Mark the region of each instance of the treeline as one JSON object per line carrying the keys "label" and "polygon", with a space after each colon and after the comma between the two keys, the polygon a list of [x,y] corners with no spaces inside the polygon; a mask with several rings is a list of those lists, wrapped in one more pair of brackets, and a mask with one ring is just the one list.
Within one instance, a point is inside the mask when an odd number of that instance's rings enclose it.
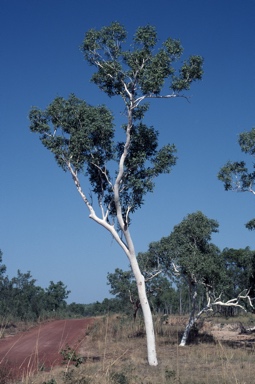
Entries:
{"label": "treeline", "polygon": [[[205,216],[202,212],[199,211],[188,215],[174,228],[170,235],[150,243],[147,251],[138,254],[138,262],[145,278],[147,295],[153,313],[176,314],[190,314],[190,324],[194,324],[201,315],[210,312],[219,313],[228,316],[238,314],[242,311],[255,312],[255,251],[247,247],[243,249],[224,248],[222,252],[211,240],[212,234],[218,232],[218,222]],[[108,273],[108,282],[111,288],[110,292],[117,297],[123,304],[132,303],[134,318],[140,307],[140,303],[134,278],[130,268],[127,272],[117,268],[114,273]]]}
{"label": "treeline", "polygon": [[[104,315],[108,313],[125,313],[131,316],[134,310],[135,305],[129,297],[129,288],[124,285],[124,293],[111,298],[106,298],[101,302],[97,302],[86,304],[73,303],[67,304],[66,300],[70,293],[65,284],[61,280],[56,283],[50,281],[49,286],[45,289],[37,285],[30,271],[23,273],[18,269],[17,275],[11,278],[6,274],[6,267],[3,263],[3,254],[0,249],[0,318],[11,321],[39,321],[49,318],[62,317],[87,317]],[[180,291],[172,288],[170,290],[165,286],[162,285],[158,291],[159,294],[151,296],[151,305],[155,312],[170,313],[178,313],[180,310],[179,306],[180,302],[184,301],[185,293],[182,291],[182,298],[180,301]],[[121,276],[117,274],[116,277],[121,280]],[[184,312],[186,310],[184,304],[182,304]]]}
{"label": "treeline", "polygon": [[32,276],[30,272],[22,273],[19,269],[17,272],[17,276],[9,278],[6,272],[6,266],[2,262],[2,251],[0,251],[0,317],[10,320],[33,321],[46,318],[67,311],[67,305],[66,300],[70,292],[61,280],[55,284],[52,280],[46,290],[36,284],[36,280]]}
{"label": "treeline", "polygon": [[61,280],[56,283],[50,281],[49,286],[44,289],[36,284],[36,279],[33,278],[30,271],[23,273],[18,269],[16,276],[11,278],[6,273],[7,268],[3,263],[3,254],[0,249],[0,319],[6,323],[6,321],[39,321],[51,318],[82,317],[88,317],[102,315],[108,313],[127,312],[129,309],[127,305],[121,302],[120,298],[105,298],[102,302],[98,302],[87,304],[81,304],[75,303],[67,304],[66,300],[71,292]]}
{"label": "treeline", "polygon": [[[146,280],[146,289],[152,313],[162,315],[199,313],[203,308],[207,311],[208,309],[225,316],[233,316],[240,313],[243,309],[254,312],[255,284],[255,252],[248,247],[241,249],[225,248],[222,252],[210,242],[210,234],[213,228],[207,224],[218,224],[209,219],[200,212],[188,216],[176,227],[169,237],[163,238],[159,241],[151,243],[147,252],[138,254],[138,258]],[[71,303],[67,304],[66,300],[70,292],[62,281],[55,283],[51,281],[48,287],[44,289],[37,285],[30,272],[22,273],[19,269],[15,277],[9,278],[6,273],[6,268],[2,261],[2,254],[0,250],[0,317],[9,319],[27,321],[36,321],[54,317],[87,317],[104,315],[110,313],[125,313],[135,318],[140,308],[140,302],[138,297],[136,283],[131,269],[124,271],[118,268],[112,273],[108,273],[107,278],[112,298],[106,298],[101,302],[86,304]],[[225,305],[228,301],[237,305]],[[214,305],[209,307],[209,302]],[[218,305],[218,301],[224,305]]]}

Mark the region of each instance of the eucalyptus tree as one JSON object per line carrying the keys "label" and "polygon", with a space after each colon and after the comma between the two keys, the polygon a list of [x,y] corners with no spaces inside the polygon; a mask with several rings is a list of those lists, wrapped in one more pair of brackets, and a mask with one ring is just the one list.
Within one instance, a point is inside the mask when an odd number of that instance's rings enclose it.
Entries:
{"label": "eucalyptus tree", "polygon": [[[72,95],[67,100],[58,96],[44,111],[33,107],[30,113],[31,130],[40,134],[40,138],[44,146],[53,153],[59,166],[70,173],[78,191],[88,210],[90,218],[105,228],[113,237],[128,257],[137,285],[139,298],[144,316],[147,339],[148,360],[150,365],[157,365],[157,361],[152,316],[146,295],[145,282],[137,261],[135,249],[130,230],[130,216],[143,204],[146,193],[153,191],[154,179],[161,174],[169,172],[176,162],[176,147],[168,144],[158,149],[158,133],[153,127],[145,125],[143,118],[149,107],[145,100],[185,97],[193,81],[201,80],[203,59],[199,56],[192,56],[178,65],[178,60],[182,57],[183,50],[180,41],[168,37],[159,48],[157,34],[155,28],[149,25],[137,28],[130,46],[125,28],[116,21],[109,25],[98,30],[92,29],[86,33],[81,49],[86,61],[96,69],[91,80],[110,97],[116,96],[123,100],[125,111],[125,121],[120,132],[115,135],[112,113],[104,106],[92,106]],[[82,176],[88,177],[92,191],[84,191]],[[98,211],[95,207],[93,201],[98,201]],[[115,139],[121,135],[122,139]],[[122,47],[126,44],[127,50]]]}
{"label": "eucalyptus tree", "polygon": [[234,297],[228,298],[226,294],[231,286],[232,282],[228,274],[224,259],[220,250],[211,241],[212,234],[218,232],[218,222],[212,219],[207,218],[201,211],[187,215],[180,224],[176,225],[170,235],[161,239],[160,241],[151,243],[148,251],[144,254],[144,258],[147,259],[147,265],[152,269],[157,268],[174,279],[177,284],[180,281],[188,286],[191,304],[190,309],[190,315],[180,345],[185,346],[191,329],[200,317],[205,313],[212,310],[217,306],[244,308],[243,301],[247,300],[250,306],[252,304],[249,295],[249,287],[242,288]]}
{"label": "eucalyptus tree", "polygon": [[[228,161],[220,170],[218,174],[218,179],[224,183],[224,187],[226,191],[232,190],[238,192],[249,192],[255,195],[255,165],[253,161],[252,170],[249,170],[245,161]],[[239,139],[238,141],[242,152],[251,156],[254,158],[255,152],[255,128],[252,128],[252,130],[248,132],[244,132],[239,135]],[[246,227],[251,230],[255,230],[255,218],[252,218],[247,224],[246,222]]]}

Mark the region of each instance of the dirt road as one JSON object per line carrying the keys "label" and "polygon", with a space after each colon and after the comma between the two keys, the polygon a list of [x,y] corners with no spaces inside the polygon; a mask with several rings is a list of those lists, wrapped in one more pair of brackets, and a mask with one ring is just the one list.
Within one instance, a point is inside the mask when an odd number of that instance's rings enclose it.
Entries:
{"label": "dirt road", "polygon": [[0,340],[0,369],[8,369],[14,377],[28,377],[39,369],[50,370],[53,366],[61,364],[63,358],[60,353],[67,345],[73,348],[78,348],[80,343],[84,340],[87,327],[93,322],[93,319],[83,318],[85,319],[79,319],[57,320],[51,322],[45,323],[33,328],[28,331],[20,333],[14,336],[9,336]]}

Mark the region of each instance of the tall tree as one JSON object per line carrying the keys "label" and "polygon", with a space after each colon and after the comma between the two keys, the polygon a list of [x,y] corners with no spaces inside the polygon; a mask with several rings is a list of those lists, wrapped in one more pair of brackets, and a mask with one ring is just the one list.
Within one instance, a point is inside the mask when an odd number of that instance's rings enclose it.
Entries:
{"label": "tall tree", "polygon": [[[230,190],[238,192],[249,192],[255,195],[255,166],[254,161],[250,172],[245,161],[228,161],[220,170],[218,174],[218,179],[224,183],[225,190],[228,191]],[[239,135],[239,139],[238,141],[242,152],[251,155],[254,159],[255,151],[255,128],[252,128],[252,130],[248,132],[244,132]],[[255,230],[255,217],[248,222],[246,223],[246,227],[250,230]]]}
{"label": "tall tree", "polygon": [[[135,249],[130,230],[130,215],[143,205],[145,193],[153,191],[154,179],[162,173],[169,173],[176,162],[176,146],[168,144],[158,149],[158,132],[144,123],[143,118],[149,107],[145,100],[152,99],[184,97],[192,82],[201,79],[203,59],[199,56],[192,56],[178,67],[177,61],[184,51],[179,41],[169,38],[159,48],[156,29],[149,25],[137,29],[131,45],[127,44],[127,51],[122,48],[127,38],[127,33],[124,27],[117,22],[98,30],[92,29],[86,33],[82,47],[85,60],[96,69],[91,80],[110,97],[117,96],[123,100],[126,113],[122,132],[123,140],[114,142],[113,116],[105,106],[94,107],[72,95],[66,100],[60,97],[56,98],[44,111],[34,107],[30,112],[31,130],[40,134],[43,145],[53,153],[58,164],[64,171],[69,171],[80,195],[89,211],[89,217],[109,231],[128,257],[137,285],[139,298],[144,316],[147,339],[148,360],[150,365],[157,365],[154,330],[151,313],[146,294],[145,282],[137,261]],[[93,205],[93,199],[84,190],[81,183],[81,177],[85,174],[88,178],[99,205],[99,213]]]}

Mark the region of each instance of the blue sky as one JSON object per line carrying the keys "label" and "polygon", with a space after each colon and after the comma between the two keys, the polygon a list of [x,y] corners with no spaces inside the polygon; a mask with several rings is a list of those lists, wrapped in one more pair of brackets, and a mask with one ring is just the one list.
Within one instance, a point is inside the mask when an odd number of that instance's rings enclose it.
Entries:
{"label": "blue sky", "polygon": [[0,162],[1,184],[0,207],[0,246],[9,277],[15,276],[19,268],[23,273],[29,270],[40,286],[47,287],[51,279],[55,282],[62,280],[72,292],[69,297],[70,302],[90,303],[107,297],[109,288],[106,284],[106,275],[117,267],[125,269],[129,266],[126,257],[105,230],[89,220],[86,208],[75,189],[70,177],[57,167],[51,155],[42,146],[37,136],[29,131],[28,113],[32,106],[45,107],[57,96],[67,96],[72,92],[94,105],[105,103],[115,113],[117,124],[123,108],[114,98],[110,100],[90,82],[91,68],[87,66],[79,49],[86,31],[91,28],[99,28],[116,20],[125,25],[131,37],[137,27],[151,23],[156,27],[161,42],[170,36],[181,40],[184,50],[184,58],[191,54],[201,55],[205,58],[203,80],[195,84],[190,91],[191,103],[182,99],[153,101],[145,122],[159,130],[161,144],[169,142],[176,145],[179,159],[171,174],[160,177],[157,181],[154,193],[147,196],[145,205],[135,215],[131,229],[137,252],[146,250],[149,243],[169,234],[172,230],[187,214],[200,210],[210,218],[218,220],[220,232],[213,237],[213,242],[222,249],[226,247],[241,248],[248,246],[254,249],[255,234],[244,227],[244,223],[254,217],[255,196],[224,191],[223,185],[217,180],[217,173],[227,160],[239,160],[245,158],[238,146],[238,134],[255,126],[255,70],[255,0],[174,0],[142,1],[100,0],[93,2],[82,0],[0,0],[0,43],[1,57],[0,86],[0,118],[1,140]]}

